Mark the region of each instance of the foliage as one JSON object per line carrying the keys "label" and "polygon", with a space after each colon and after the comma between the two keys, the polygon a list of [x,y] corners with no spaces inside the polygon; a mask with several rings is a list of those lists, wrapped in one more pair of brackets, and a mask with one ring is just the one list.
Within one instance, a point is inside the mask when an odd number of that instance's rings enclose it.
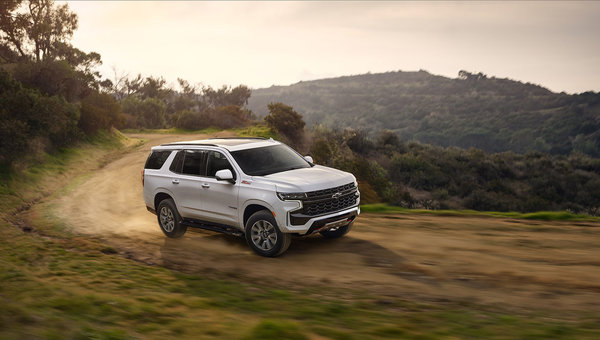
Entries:
{"label": "foliage", "polygon": [[22,1],[9,1],[0,8],[2,17],[0,28],[0,42],[8,46],[22,58],[38,61],[53,59],[58,53],[57,44],[67,42],[71,37],[78,24],[77,15],[70,11],[67,4],[56,6],[53,0],[31,0],[22,4]]}
{"label": "foliage", "polygon": [[243,137],[253,137],[274,138],[274,139],[278,138],[277,134],[270,128],[263,124],[254,124],[246,127],[232,129],[238,136]]}
{"label": "foliage", "polygon": [[243,339],[249,340],[253,339],[262,340],[304,340],[309,338],[301,332],[297,325],[287,321],[267,320],[263,320],[253,328],[250,334]]}
{"label": "foliage", "polygon": [[443,209],[471,209],[481,211],[511,211],[528,212],[544,210],[565,210],[600,216],[600,160],[577,153],[566,156],[554,156],[538,152],[521,155],[510,152],[489,154],[477,149],[466,150],[453,147],[445,148],[413,142],[407,143],[392,135],[391,131],[383,131],[372,141],[359,131],[350,130],[329,130],[321,126],[314,129],[311,153],[317,163],[337,167],[353,173],[363,185],[368,184],[384,202],[408,208]]}
{"label": "foliage", "polygon": [[88,80],[84,74],[75,70],[66,61],[43,61],[41,62],[26,62],[18,64],[13,71],[14,77],[26,87],[39,90],[42,94],[52,96],[56,95],[61,96],[71,102],[76,101],[82,97],[88,95],[91,90],[88,85]]}
{"label": "foliage", "polygon": [[268,103],[281,101],[295,108],[309,125],[318,124],[339,129],[360,127],[373,138],[382,129],[392,130],[402,139],[443,146],[474,147],[489,152],[511,151],[521,153],[536,151],[558,154],[569,154],[572,150],[600,158],[600,93],[589,92],[572,95],[552,92],[538,85],[461,71],[459,78],[454,79],[433,75],[425,71],[413,72],[397,72],[368,74],[310,81],[304,81],[288,86],[274,86],[253,91],[248,107],[260,117],[266,116]]}
{"label": "foliage", "polygon": [[123,112],[132,116],[135,120],[135,126],[131,127],[160,128],[164,128],[166,121],[165,115],[166,113],[166,106],[163,101],[157,98],[151,97],[145,99],[141,99],[136,96],[129,96],[121,102]]}
{"label": "foliage", "polygon": [[114,126],[122,125],[124,118],[121,113],[121,105],[111,96],[104,93],[93,92],[93,93],[86,97],[81,102],[81,116],[78,125],[83,132],[87,134],[93,134],[102,129],[109,129]]}
{"label": "foliage", "polygon": [[192,111],[188,110],[184,110],[179,112],[172,116],[172,124],[170,124],[176,128],[191,130],[197,130],[205,128],[212,126],[212,123],[210,119],[207,114]]}
{"label": "foliage", "polygon": [[[196,339],[200,337],[227,339],[312,338],[355,339],[433,339],[449,337],[480,339],[504,339],[507,333],[516,338],[550,338],[597,339],[600,331],[595,314],[589,311],[551,312],[544,310],[515,310],[479,305],[471,302],[446,300],[442,303],[420,300],[416,303],[407,298],[367,292],[356,288],[346,289],[343,295],[331,294],[331,282],[313,285],[293,285],[266,280],[251,280],[236,272],[210,275],[204,272],[188,274],[127,259],[101,240],[72,234],[62,222],[52,217],[52,208],[45,204],[32,206],[35,218],[24,221],[35,232],[26,232],[7,222],[15,217],[10,215],[24,200],[15,206],[8,206],[0,211],[3,231],[0,235],[0,338],[99,339],[162,338]],[[16,183],[14,197],[39,196],[39,185],[50,195],[71,180],[86,178],[86,169],[95,169],[108,152],[104,147],[87,146],[81,149],[72,149],[71,157],[56,159],[60,166],[49,169],[44,165],[43,175],[25,187],[20,180]],[[6,195],[0,194],[0,203],[6,203]]]}
{"label": "foliage", "polygon": [[213,110],[209,110],[209,115],[212,114],[214,125],[223,128],[228,128],[244,126],[249,123],[249,112],[237,105],[228,105],[226,106],[220,106]]}
{"label": "foliage", "polygon": [[56,4],[51,0],[13,0],[0,3],[0,89],[0,116],[1,145],[0,166],[6,171],[10,171],[18,160],[33,160],[47,152],[72,144],[87,134],[95,134],[100,129],[107,129],[124,119],[120,115],[120,105],[108,95],[97,93],[102,85],[99,73],[93,70],[101,63],[101,56],[94,52],[86,53],[72,46],[69,42],[77,25],[77,15],[70,11],[67,4]]}
{"label": "foliage", "polygon": [[0,131],[0,165],[4,167],[9,166],[16,160],[39,151],[47,151],[54,148],[66,145],[79,137],[77,126],[79,112],[76,106],[69,103],[61,97],[55,96],[43,96],[36,90],[24,88],[6,72],[0,70]]}
{"label": "foliage", "polygon": [[64,61],[75,70],[83,74],[88,86],[97,86],[97,81],[100,77],[99,73],[92,70],[101,63],[100,55],[94,52],[86,53],[72,46],[69,42],[78,25],[78,18],[76,14],[70,11],[68,4],[56,5],[53,0],[10,0],[2,3],[0,7],[0,46],[0,55],[6,62],[19,63],[30,61],[37,63],[42,62],[50,62],[60,60]]}
{"label": "foliage", "polygon": [[271,128],[287,138],[290,141],[296,141],[302,138],[305,124],[301,115],[296,112],[291,106],[277,102],[279,103],[272,103],[268,104],[269,114],[264,119],[267,125]]}
{"label": "foliage", "polygon": [[545,211],[528,213],[508,212],[486,211],[464,210],[437,210],[411,209],[395,206],[391,206],[384,203],[368,204],[361,205],[361,212],[370,213],[401,214],[422,214],[444,216],[461,216],[465,217],[472,216],[484,216],[504,218],[555,221],[600,221],[600,217],[595,217],[583,214],[576,214],[564,211]]}

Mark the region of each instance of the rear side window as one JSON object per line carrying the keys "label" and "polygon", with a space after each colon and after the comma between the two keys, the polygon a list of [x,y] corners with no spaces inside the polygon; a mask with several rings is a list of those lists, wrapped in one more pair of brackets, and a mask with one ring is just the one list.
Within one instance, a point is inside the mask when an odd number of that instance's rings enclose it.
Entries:
{"label": "rear side window", "polygon": [[171,152],[170,150],[165,150],[167,151],[153,151],[149,156],[145,164],[145,169],[154,169],[156,170],[161,168],[169,156]]}
{"label": "rear side window", "polygon": [[182,159],[181,161],[182,165],[180,171],[175,171],[184,174],[205,176],[205,158],[206,152],[201,150],[186,150],[181,152],[180,152]]}
{"label": "rear side window", "polygon": [[183,162],[184,156],[185,151],[178,151],[173,160],[169,169],[173,172],[177,173],[181,173],[182,171]]}

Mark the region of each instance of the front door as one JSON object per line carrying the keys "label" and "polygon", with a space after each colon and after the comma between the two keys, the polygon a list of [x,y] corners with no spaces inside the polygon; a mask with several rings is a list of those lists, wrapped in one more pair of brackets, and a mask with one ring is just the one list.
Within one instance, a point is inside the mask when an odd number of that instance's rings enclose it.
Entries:
{"label": "front door", "polygon": [[206,157],[206,174],[201,184],[202,208],[203,213],[208,221],[234,226],[238,224],[238,195],[239,187],[237,183],[232,183],[228,181],[220,181],[215,178],[215,173],[220,170],[225,169],[230,169],[234,175],[234,179],[240,178],[237,175],[230,162],[224,154],[218,151],[208,150]]}

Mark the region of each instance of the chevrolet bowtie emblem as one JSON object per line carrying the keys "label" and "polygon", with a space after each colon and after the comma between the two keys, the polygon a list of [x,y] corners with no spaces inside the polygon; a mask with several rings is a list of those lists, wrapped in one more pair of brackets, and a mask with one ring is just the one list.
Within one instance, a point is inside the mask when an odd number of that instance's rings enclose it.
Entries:
{"label": "chevrolet bowtie emblem", "polygon": [[334,199],[339,199],[342,195],[342,193],[338,192],[334,194],[333,194],[331,198]]}

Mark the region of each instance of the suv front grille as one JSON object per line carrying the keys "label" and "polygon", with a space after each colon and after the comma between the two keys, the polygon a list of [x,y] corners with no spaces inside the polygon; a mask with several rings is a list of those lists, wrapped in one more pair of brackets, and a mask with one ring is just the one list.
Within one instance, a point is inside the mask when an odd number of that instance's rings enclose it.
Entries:
{"label": "suv front grille", "polygon": [[[357,194],[356,196],[357,189],[354,183],[350,183],[340,186],[311,192],[307,192],[307,199],[303,200],[303,206],[302,213],[306,215],[313,216],[320,215],[341,210],[356,205],[357,201]],[[338,197],[333,198],[334,195]]]}
{"label": "suv front grille", "polygon": [[338,192],[343,192],[351,189],[355,189],[356,187],[354,183],[350,183],[348,184],[331,188],[308,192],[306,194],[309,200],[311,200],[314,198],[318,198],[323,196],[330,195],[334,194]]}

